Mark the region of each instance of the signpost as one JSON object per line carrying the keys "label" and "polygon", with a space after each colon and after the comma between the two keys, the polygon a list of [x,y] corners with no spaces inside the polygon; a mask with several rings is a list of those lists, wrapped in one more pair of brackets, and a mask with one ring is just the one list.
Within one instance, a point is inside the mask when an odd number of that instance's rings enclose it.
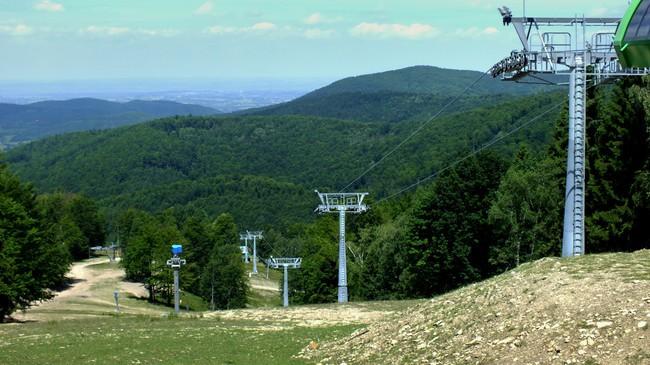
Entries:
{"label": "signpost", "polygon": [[113,293],[116,307],[116,312],[118,313],[120,312],[119,303],[119,292],[116,288]]}

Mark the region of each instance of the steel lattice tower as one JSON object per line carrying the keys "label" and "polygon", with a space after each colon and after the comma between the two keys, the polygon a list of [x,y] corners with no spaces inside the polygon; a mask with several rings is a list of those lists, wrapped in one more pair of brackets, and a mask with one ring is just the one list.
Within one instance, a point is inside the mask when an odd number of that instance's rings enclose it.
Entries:
{"label": "steel lattice tower", "polygon": [[288,295],[288,269],[296,269],[300,268],[301,264],[301,258],[275,258],[271,257],[271,258],[267,260],[267,267],[275,268],[276,269],[282,267],[284,272],[283,285],[283,306],[287,308],[289,304]]}
{"label": "steel lattice tower", "polygon": [[248,241],[249,237],[247,233],[241,233],[240,236],[240,240],[244,240],[244,246],[240,246],[240,250],[241,250],[244,256],[244,262],[249,264],[250,260],[249,261]]}
{"label": "steel lattice tower", "polygon": [[257,239],[262,239],[263,237],[263,231],[246,231],[246,233],[241,235],[240,236],[241,239],[243,237],[246,241],[246,245],[249,239],[253,239],[253,266],[252,273],[254,274],[258,274],[258,271],[257,266],[258,260],[256,248]]}
{"label": "steel lattice tower", "polygon": [[321,193],[315,191],[319,196],[321,203],[315,211],[321,213],[339,213],[339,246],[338,259],[339,263],[338,272],[338,302],[343,303],[348,301],[347,268],[345,232],[345,216],[346,212],[354,213],[358,214],[367,211],[367,205],[363,204],[363,200],[369,193]]}
{"label": "steel lattice tower", "polygon": [[[586,196],[585,192],[586,170],[586,102],[588,82],[596,83],[608,78],[626,76],[640,76],[648,73],[647,69],[625,69],[620,64],[613,45],[614,31],[619,24],[620,18],[588,18],[584,17],[560,18],[525,17],[513,18],[509,8],[503,6],[499,11],[503,19],[503,24],[513,26],[523,46],[523,51],[513,53],[508,57],[493,66],[489,72],[493,77],[501,76],[503,80],[527,83],[554,85],[567,85],[565,79],[568,75],[569,101],[568,136],[564,219],[563,224],[562,257],[583,255],[585,251],[585,214]],[[561,28],[560,31],[542,31],[541,27]]]}

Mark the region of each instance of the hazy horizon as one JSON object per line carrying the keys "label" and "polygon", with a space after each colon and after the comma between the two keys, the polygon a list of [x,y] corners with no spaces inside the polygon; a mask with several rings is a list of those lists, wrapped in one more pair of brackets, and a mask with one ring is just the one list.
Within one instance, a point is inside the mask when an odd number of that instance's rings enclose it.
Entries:
{"label": "hazy horizon", "polygon": [[[446,68],[483,71],[521,45],[512,27],[504,27],[496,9],[505,3],[501,0],[461,0],[445,3],[420,0],[360,0],[353,3],[341,0],[285,0],[274,2],[259,0],[239,0],[140,1],[118,0],[108,2],[93,0],[44,0],[20,1],[0,0],[0,45],[5,52],[0,60],[1,80],[36,81],[101,79],[184,78],[319,78],[334,79],[419,65],[430,65]],[[627,6],[627,0],[575,0],[569,3],[560,0],[530,1],[526,1],[526,14],[565,16],[584,14],[588,16],[621,16]],[[515,17],[523,15],[522,1],[516,0],[509,3]]]}

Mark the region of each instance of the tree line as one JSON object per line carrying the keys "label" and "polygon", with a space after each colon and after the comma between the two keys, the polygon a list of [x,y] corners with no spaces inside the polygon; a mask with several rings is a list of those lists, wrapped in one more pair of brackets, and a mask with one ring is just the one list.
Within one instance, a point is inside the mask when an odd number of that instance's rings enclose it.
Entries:
{"label": "tree line", "polygon": [[182,290],[198,295],[209,304],[212,309],[225,309],[245,307],[248,290],[248,283],[244,274],[244,268],[239,247],[239,231],[231,214],[223,213],[213,219],[199,213],[181,217],[172,210],[167,210],[160,214],[154,215],[141,210],[129,209],[119,216],[116,225],[123,256],[122,265],[125,270],[127,279],[144,283],[149,292],[149,301],[171,304],[173,296],[172,287],[173,283],[172,272],[165,262],[171,257],[171,243],[179,243],[183,245],[183,256],[188,262],[180,271],[180,282]]}
{"label": "tree line", "polygon": [[92,200],[82,195],[60,193],[37,195],[31,185],[22,182],[10,172],[6,163],[0,163],[0,323],[15,310],[27,308],[36,301],[45,300],[52,297],[52,291],[66,285],[65,275],[72,261],[89,257],[91,245],[104,243],[104,222],[98,212],[98,208]]}

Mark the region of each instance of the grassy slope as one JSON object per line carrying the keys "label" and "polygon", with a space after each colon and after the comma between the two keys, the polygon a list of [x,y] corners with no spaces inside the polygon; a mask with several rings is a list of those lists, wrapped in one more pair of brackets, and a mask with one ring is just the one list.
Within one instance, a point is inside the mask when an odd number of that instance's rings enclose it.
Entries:
{"label": "grassy slope", "polygon": [[8,326],[0,327],[0,363],[17,365],[22,364],[213,364],[300,364],[305,362],[291,357],[316,337],[327,339],[349,333],[352,326],[338,326],[314,329],[305,327],[296,328],[276,326],[270,329],[268,322],[212,319],[171,319],[147,317],[118,317],[114,318],[92,319]]}
{"label": "grassy slope", "polygon": [[[585,364],[650,364],[650,331],[639,327],[643,321],[650,322],[650,250],[627,254],[591,255],[574,259],[549,258],[526,264],[502,275],[429,300],[361,303],[222,311],[168,319],[158,316],[128,315],[0,326],[0,364],[141,363],[249,364],[255,362],[278,364],[324,363],[329,364],[409,364],[416,363],[461,364],[477,363],[484,364],[572,363]],[[306,348],[312,339],[321,345],[315,352]]]}
{"label": "grassy slope", "polygon": [[[74,264],[72,272],[85,280],[77,280],[74,287],[62,293],[56,301],[29,310],[25,322],[0,325],[0,364],[108,364],[123,363],[146,364],[171,363],[214,364],[250,364],[254,362],[269,364],[303,364],[306,360],[293,357],[312,340],[319,342],[343,337],[388,313],[403,309],[412,302],[388,302],[373,304],[354,303],[342,307],[335,304],[284,308],[280,307],[279,292],[264,293],[254,287],[250,296],[263,298],[251,304],[265,308],[226,311],[181,313],[180,317],[169,317],[170,308],[149,303],[130,295],[121,295],[122,313],[115,315],[112,300],[112,288],[133,284],[121,282],[122,270],[116,264],[100,258]],[[282,276],[279,271],[270,270],[269,279],[265,279],[265,267],[260,263],[258,278],[250,281],[259,286],[276,286]],[[247,264],[247,273],[253,265]]]}

